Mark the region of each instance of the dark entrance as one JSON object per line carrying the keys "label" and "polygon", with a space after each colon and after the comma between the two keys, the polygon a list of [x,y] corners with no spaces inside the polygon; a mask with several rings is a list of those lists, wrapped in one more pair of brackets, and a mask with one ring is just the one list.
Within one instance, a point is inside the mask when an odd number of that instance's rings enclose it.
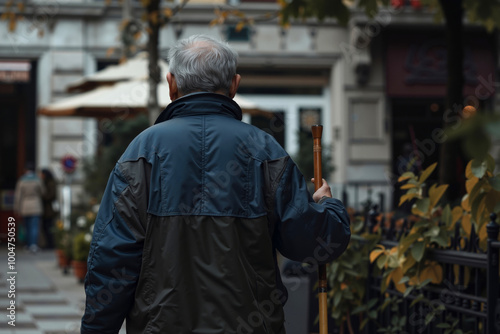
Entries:
{"label": "dark entrance", "polygon": [[[444,103],[442,99],[395,99],[392,99],[392,148],[393,174],[395,179],[406,171],[410,171],[418,173],[433,163],[439,161],[439,154],[440,148],[443,138],[443,121]],[[394,208],[398,207],[398,202],[401,192],[396,185],[394,197]],[[436,178],[436,174],[432,175]]]}
{"label": "dark entrance", "polygon": [[5,239],[7,218],[12,215],[13,195],[17,179],[24,173],[24,169],[27,162],[35,163],[36,153],[36,61],[6,61],[0,60],[0,162],[0,239]]}

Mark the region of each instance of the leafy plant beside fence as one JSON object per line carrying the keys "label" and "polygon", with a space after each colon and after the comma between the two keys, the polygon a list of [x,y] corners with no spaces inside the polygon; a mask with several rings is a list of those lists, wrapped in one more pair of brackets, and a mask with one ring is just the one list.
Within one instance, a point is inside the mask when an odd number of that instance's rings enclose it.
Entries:
{"label": "leafy plant beside fence", "polygon": [[459,206],[453,207],[442,200],[448,185],[427,185],[427,180],[436,167],[435,163],[418,175],[409,172],[402,175],[399,180],[406,191],[400,199],[400,205],[408,201],[413,202],[412,215],[404,219],[395,220],[392,216],[373,211],[367,216],[352,216],[352,240],[347,250],[336,262],[329,266],[328,273],[330,287],[329,302],[332,317],[336,319],[341,332],[358,333],[437,333],[452,334],[475,333],[500,333],[500,307],[498,292],[499,273],[498,266],[498,234],[499,227],[495,213],[500,211],[500,175],[494,175],[495,161],[489,156],[483,159],[470,161],[466,170],[466,193]]}

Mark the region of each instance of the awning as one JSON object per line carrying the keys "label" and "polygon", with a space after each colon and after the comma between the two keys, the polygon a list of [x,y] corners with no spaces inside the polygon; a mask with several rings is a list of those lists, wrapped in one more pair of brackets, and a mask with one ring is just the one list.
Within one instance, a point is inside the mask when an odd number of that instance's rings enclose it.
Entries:
{"label": "awning", "polygon": [[[112,85],[102,86],[89,91],[65,98],[43,107],[39,108],[38,114],[42,115],[55,117],[60,116],[71,116],[105,118],[113,118],[117,117],[126,118],[141,113],[147,113],[147,103],[149,91],[149,85],[146,79],[142,80],[131,80],[117,83]],[[243,113],[262,116],[271,119],[274,113],[260,109],[251,101],[237,94],[233,100],[242,108]],[[158,85],[158,103],[161,108],[166,107],[170,102],[168,84],[164,81]]]}

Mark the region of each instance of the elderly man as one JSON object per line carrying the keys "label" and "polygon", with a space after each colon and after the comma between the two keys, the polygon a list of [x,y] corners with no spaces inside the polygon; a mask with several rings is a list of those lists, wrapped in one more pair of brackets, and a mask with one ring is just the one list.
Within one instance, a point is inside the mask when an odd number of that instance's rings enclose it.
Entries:
{"label": "elderly man", "polygon": [[155,124],[135,138],[112,171],[96,220],[85,286],[87,297],[85,314],[82,320],[81,333],[118,333],[125,318],[127,333],[284,333],[283,305],[286,300],[286,292],[281,281],[276,261],[277,251],[295,261],[311,260],[319,264],[331,261],[342,253],[350,239],[349,219],[341,203],[332,197],[327,182],[312,196],[308,193],[305,180],[290,157],[270,135],[241,121],[241,108],[233,100],[241,78],[236,72],[238,54],[226,44],[206,36],[193,36],[179,42],[169,51],[170,71],[167,76],[172,103],[161,114]]}

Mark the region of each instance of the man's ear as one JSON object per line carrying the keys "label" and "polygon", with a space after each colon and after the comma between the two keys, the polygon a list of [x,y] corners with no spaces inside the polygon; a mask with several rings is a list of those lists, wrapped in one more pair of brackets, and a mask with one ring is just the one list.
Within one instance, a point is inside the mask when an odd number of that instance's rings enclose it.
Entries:
{"label": "man's ear", "polygon": [[168,83],[169,89],[169,94],[171,101],[175,101],[178,97],[179,99],[179,93],[176,81],[174,75],[172,75],[169,71],[166,78]]}
{"label": "man's ear", "polygon": [[229,91],[229,98],[233,99],[236,93],[239,86],[241,80],[241,76],[238,74],[237,74],[233,77],[232,82]]}

